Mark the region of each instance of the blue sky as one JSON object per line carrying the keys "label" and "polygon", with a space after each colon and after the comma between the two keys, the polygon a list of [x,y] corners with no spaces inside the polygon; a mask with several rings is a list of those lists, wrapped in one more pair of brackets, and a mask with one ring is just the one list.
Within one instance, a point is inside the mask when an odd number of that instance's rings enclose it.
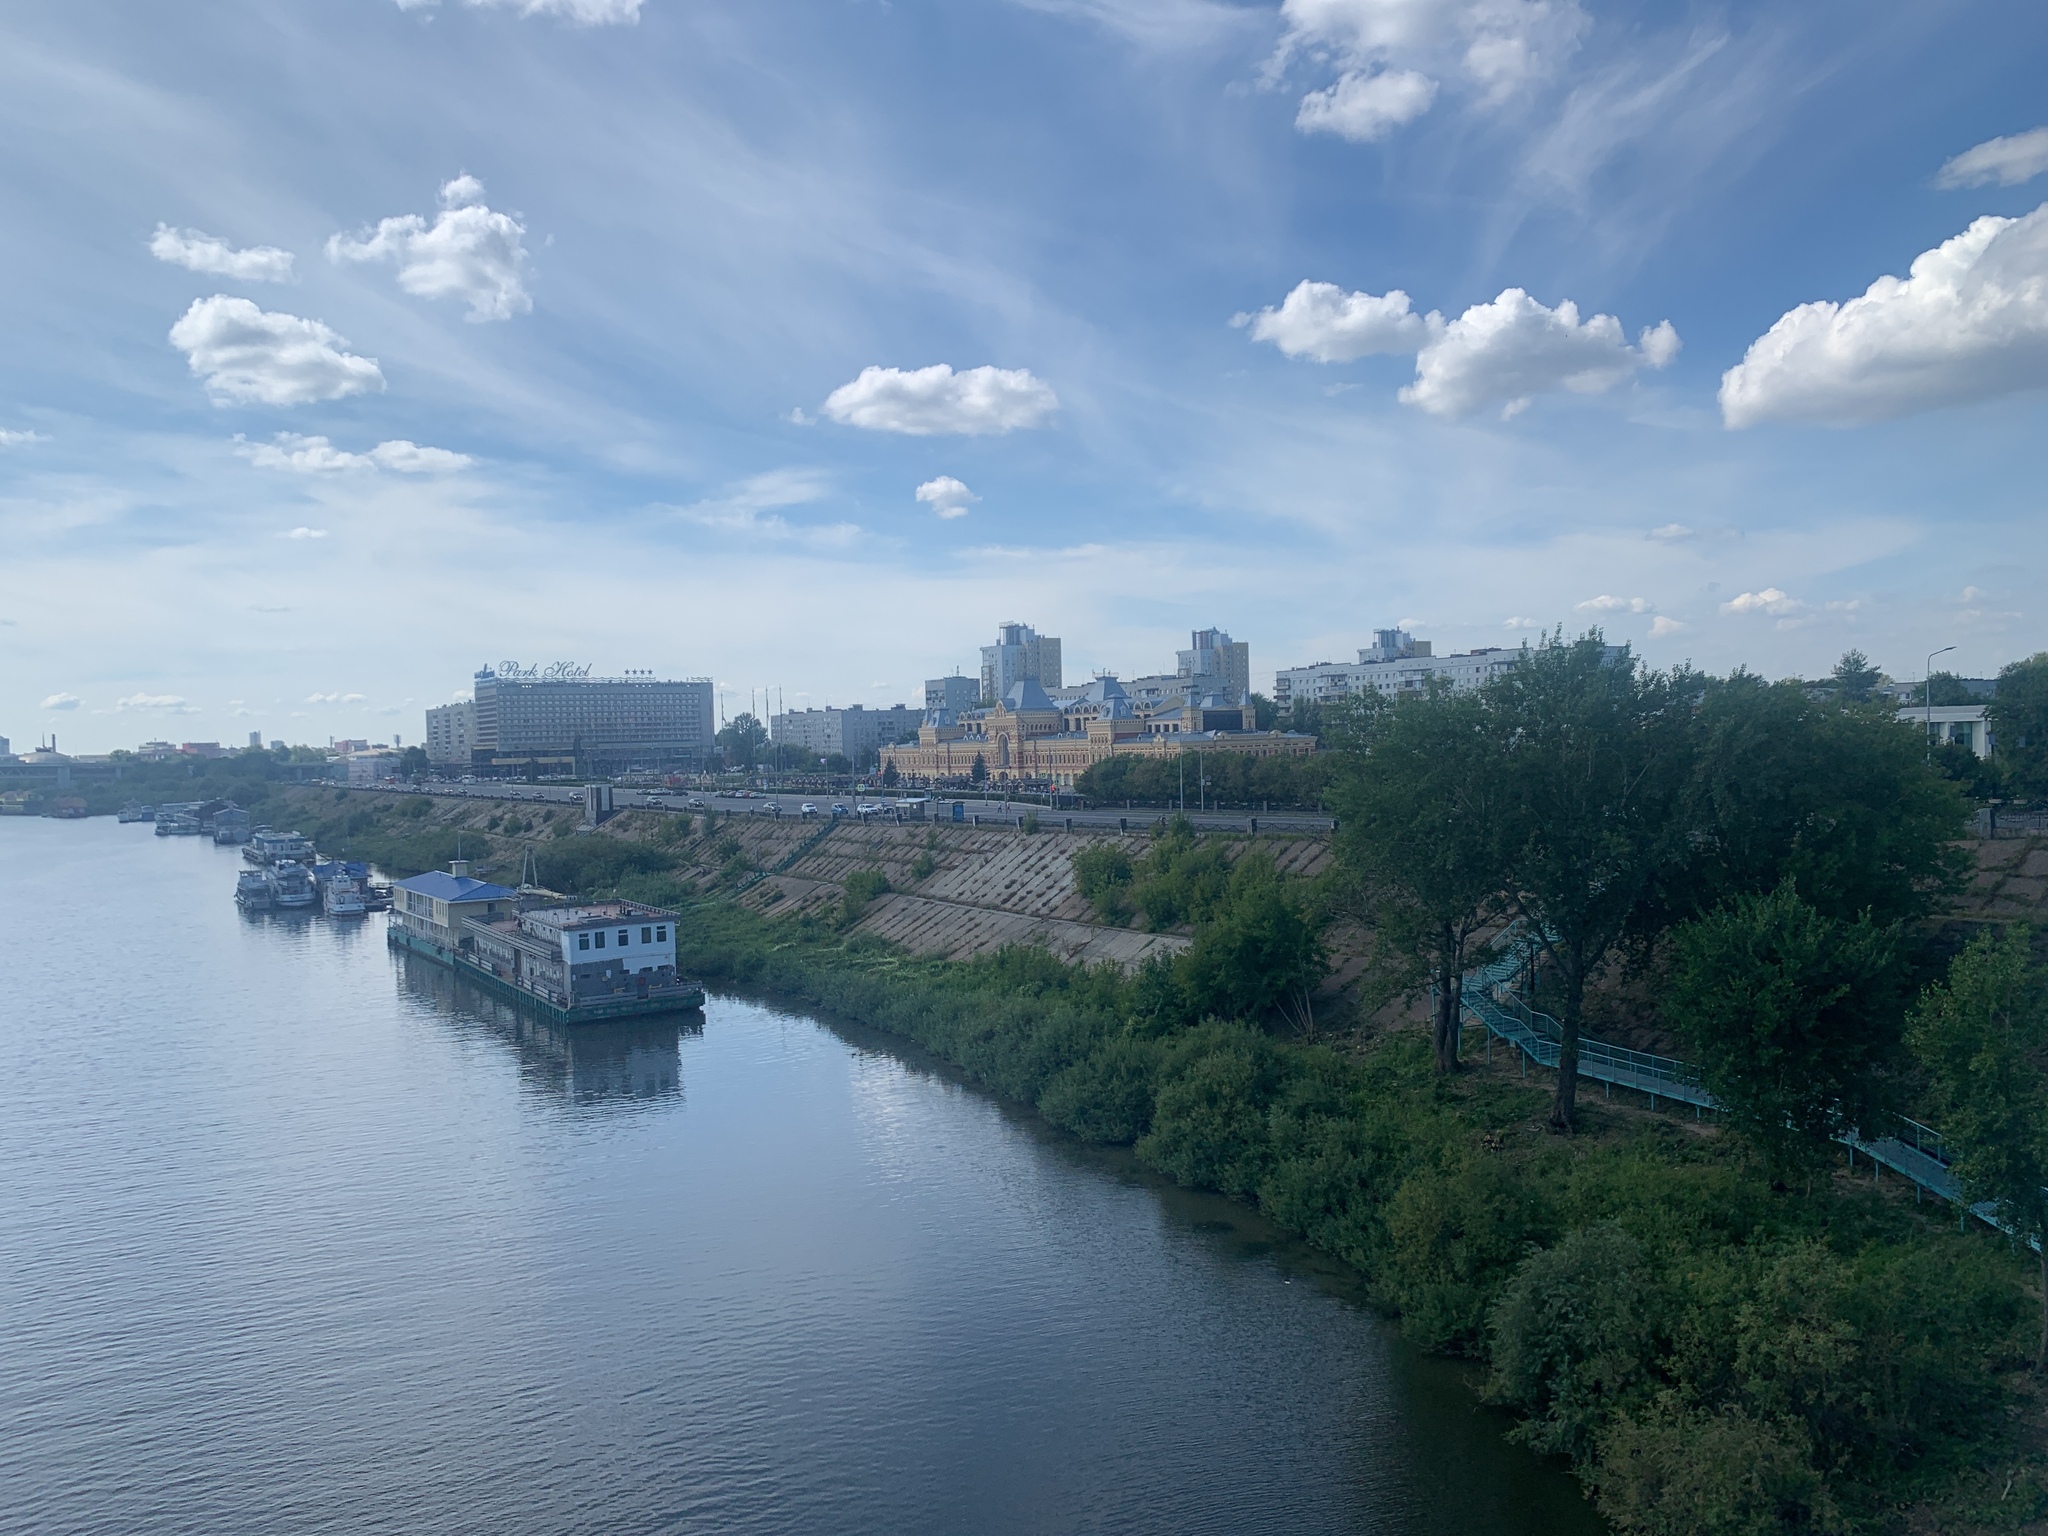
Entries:
{"label": "blue sky", "polygon": [[147,739],[419,735],[419,712],[501,657],[715,676],[731,701],[773,685],[792,703],[906,701],[1015,617],[1064,638],[1068,672],[1161,670],[1192,628],[1218,624],[1252,645],[1254,674],[1349,653],[1394,621],[1450,651],[1599,623],[1655,662],[1812,675],[1853,644],[1905,678],[1939,645],[1972,674],[2045,647],[2042,443],[2048,432],[2048,214],[2048,12],[2033,4],[1648,5],[1591,0],[756,0],[314,0],[187,7],[22,0],[0,24],[0,734],[94,751]]}

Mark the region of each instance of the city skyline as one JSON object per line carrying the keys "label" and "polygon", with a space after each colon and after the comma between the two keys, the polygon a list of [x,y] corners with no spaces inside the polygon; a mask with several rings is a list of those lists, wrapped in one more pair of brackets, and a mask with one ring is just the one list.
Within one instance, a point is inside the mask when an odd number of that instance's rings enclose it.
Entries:
{"label": "city skyline", "polygon": [[1457,652],[1597,624],[1652,663],[1816,676],[1853,646],[1902,679],[1936,664],[1978,676],[2048,646],[2027,572],[2048,563],[2048,526],[2028,449],[2048,425],[2048,133],[2038,95],[2048,17],[2025,5],[1725,7],[1710,15],[1595,0],[1039,0],[774,8],[653,0],[387,1],[282,15],[248,1],[203,12],[35,0],[6,19],[0,307],[12,342],[0,365],[0,734],[100,751],[145,740],[413,736],[423,711],[460,693],[481,654],[518,653],[713,677],[727,699],[778,686],[790,705],[917,702],[923,677],[966,668],[1004,614],[1065,638],[1068,674],[1162,666],[1193,630],[1219,623],[1251,645],[1261,692],[1277,669],[1345,658],[1388,624]]}

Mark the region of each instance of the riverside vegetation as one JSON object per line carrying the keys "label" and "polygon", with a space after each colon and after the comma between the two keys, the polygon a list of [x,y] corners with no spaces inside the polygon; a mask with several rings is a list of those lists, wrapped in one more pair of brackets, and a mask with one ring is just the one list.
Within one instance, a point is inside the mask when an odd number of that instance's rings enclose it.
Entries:
{"label": "riverside vegetation", "polygon": [[[1307,884],[1173,824],[1137,856],[1102,845],[1076,861],[1076,883],[1106,919],[1189,933],[1187,951],[1127,974],[1015,949],[966,964],[908,957],[853,926],[886,886],[878,871],[855,877],[838,911],[773,921],[725,898],[751,866],[710,829],[685,861],[686,818],[649,842],[558,835],[535,843],[543,884],[582,894],[610,891],[681,906],[680,960],[712,981],[763,988],[905,1036],[1084,1140],[1123,1145],[1174,1179],[1256,1202],[1271,1220],[1353,1265],[1417,1344],[1467,1358],[1486,1396],[1514,1410],[1525,1443],[1570,1462],[1617,1529],[1646,1535],[2022,1530],[2048,1513],[2037,1358],[2044,1340],[2037,1262],[2006,1237],[1844,1171],[1829,1136],[1897,1108],[1943,1127],[1970,1198],[1993,1200],[2016,1233],[2039,1233],[2048,1156],[2048,1015],[2031,936],[2014,927],[1961,931],[1940,912],[1966,875],[1963,792],[1885,706],[1749,677],[1647,672],[1587,638],[1543,646],[1491,688],[1359,709],[1325,771],[1341,828],[1328,874]],[[1705,1071],[1724,1113],[1702,1123],[1577,1101],[1570,1059],[1549,1084],[1479,1067],[1443,1006],[1427,1031],[1369,1028],[1317,989],[1338,931],[1366,935],[1365,1005],[1435,985],[1444,998],[1514,918],[1542,944],[1538,996],[1574,1035],[1625,1001]],[[362,852],[406,870],[442,862],[454,833],[405,826],[409,804],[364,811],[340,796],[328,815]],[[716,870],[702,890],[681,870]]]}

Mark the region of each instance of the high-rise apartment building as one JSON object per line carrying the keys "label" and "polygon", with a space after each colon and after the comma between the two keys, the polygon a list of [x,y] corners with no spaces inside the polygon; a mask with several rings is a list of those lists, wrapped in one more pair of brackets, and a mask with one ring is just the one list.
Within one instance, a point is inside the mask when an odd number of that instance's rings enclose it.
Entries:
{"label": "high-rise apartment building", "polygon": [[838,752],[859,767],[882,746],[915,735],[923,714],[903,704],[877,709],[857,705],[848,707],[827,707],[784,712],[770,717],[770,739],[779,745],[788,744],[825,757]]}
{"label": "high-rise apartment building", "polygon": [[1191,647],[1177,652],[1178,677],[1191,680],[1202,679],[1205,687],[1213,687],[1234,702],[1242,702],[1251,692],[1248,643],[1233,641],[1228,633],[1215,628],[1193,632]]}
{"label": "high-rise apartment building", "polygon": [[425,748],[430,762],[437,765],[470,765],[472,751],[476,741],[476,705],[472,700],[427,709],[425,716]]}
{"label": "high-rise apartment building", "polygon": [[1007,621],[1000,626],[997,644],[981,647],[981,699],[988,702],[1003,699],[1017,682],[1031,680],[1050,690],[1062,687],[1060,639],[1041,636],[1028,625]]}
{"label": "high-rise apartment building", "polygon": [[976,679],[956,674],[951,676],[926,680],[924,686],[924,706],[926,713],[942,710],[955,712],[976,707],[981,698],[980,687]]}

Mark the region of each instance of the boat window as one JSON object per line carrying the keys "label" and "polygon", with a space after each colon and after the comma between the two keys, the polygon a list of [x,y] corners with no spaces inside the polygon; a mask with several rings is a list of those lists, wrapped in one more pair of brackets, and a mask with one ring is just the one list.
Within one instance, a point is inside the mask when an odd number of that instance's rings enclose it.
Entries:
{"label": "boat window", "polygon": [[667,943],[667,935],[665,926],[658,927],[655,931],[656,942]]}
{"label": "boat window", "polygon": [[588,950],[590,947],[590,939],[588,934],[578,935],[578,946],[579,950]]}
{"label": "boat window", "polygon": [[618,942],[621,947],[627,946],[630,942],[630,930],[623,929],[618,932]]}

